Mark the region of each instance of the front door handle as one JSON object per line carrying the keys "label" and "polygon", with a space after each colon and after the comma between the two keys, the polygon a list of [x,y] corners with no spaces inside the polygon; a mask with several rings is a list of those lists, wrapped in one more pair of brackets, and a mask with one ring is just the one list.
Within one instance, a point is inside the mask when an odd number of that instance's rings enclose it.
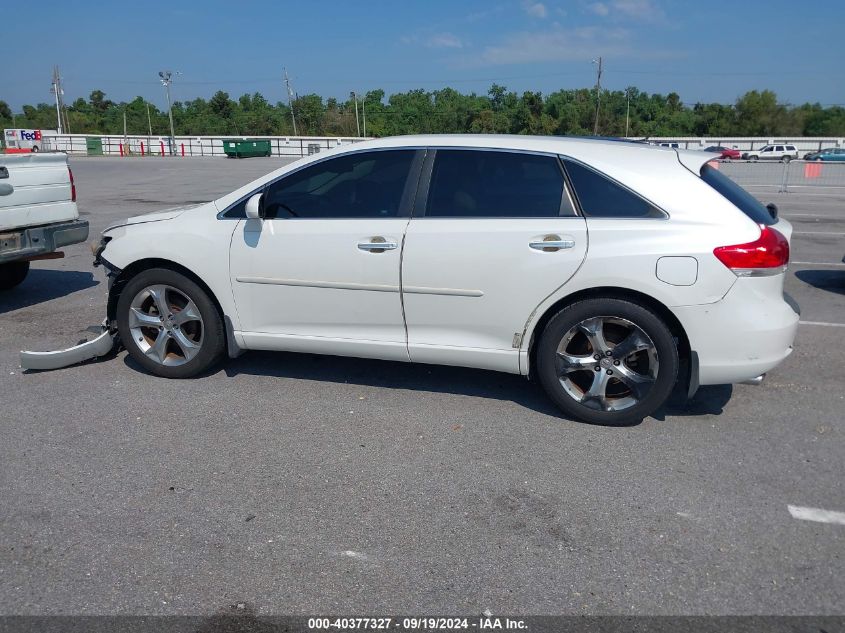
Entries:
{"label": "front door handle", "polygon": [[393,250],[399,247],[397,242],[387,241],[383,236],[376,236],[371,238],[369,242],[358,242],[358,249],[374,253],[381,253],[388,250]]}
{"label": "front door handle", "polygon": [[557,235],[546,235],[542,241],[533,241],[528,244],[530,248],[544,252],[555,252],[559,250],[573,248],[575,245],[575,241],[571,239],[563,239]]}

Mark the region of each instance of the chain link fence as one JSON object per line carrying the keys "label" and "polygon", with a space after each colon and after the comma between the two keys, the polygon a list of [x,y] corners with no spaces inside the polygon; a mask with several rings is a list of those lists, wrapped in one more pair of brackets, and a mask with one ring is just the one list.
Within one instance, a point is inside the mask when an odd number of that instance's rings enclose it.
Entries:
{"label": "chain link fence", "polygon": [[723,160],[715,163],[720,170],[744,188],[774,188],[780,193],[797,192],[815,188],[836,190],[840,189],[845,190],[845,162],[832,162],[793,160],[785,163],[756,161],[752,162]]}

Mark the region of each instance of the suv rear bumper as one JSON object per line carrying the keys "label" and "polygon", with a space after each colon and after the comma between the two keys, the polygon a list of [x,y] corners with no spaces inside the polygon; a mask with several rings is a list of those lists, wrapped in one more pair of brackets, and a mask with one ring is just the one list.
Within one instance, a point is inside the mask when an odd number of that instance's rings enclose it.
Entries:
{"label": "suv rear bumper", "polygon": [[691,347],[698,355],[698,381],[700,385],[736,383],[753,379],[775,368],[791,353],[799,319],[799,308],[792,298],[782,292],[783,277],[740,278],[723,299],[713,304],[672,308],[686,330]]}
{"label": "suv rear bumper", "polygon": [[74,220],[76,221],[65,222],[10,231],[1,231],[4,236],[16,236],[19,240],[19,246],[13,250],[0,250],[0,263],[24,260],[55,251],[61,247],[85,241],[89,234],[89,223],[85,220]]}

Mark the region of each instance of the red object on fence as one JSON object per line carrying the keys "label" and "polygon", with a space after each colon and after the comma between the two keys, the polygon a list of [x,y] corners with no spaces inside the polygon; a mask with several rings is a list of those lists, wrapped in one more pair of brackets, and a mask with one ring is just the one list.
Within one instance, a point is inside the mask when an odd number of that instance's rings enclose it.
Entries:
{"label": "red object on fence", "polygon": [[808,179],[819,178],[822,174],[822,164],[818,163],[814,163],[806,162],[804,168],[804,177]]}
{"label": "red object on fence", "polygon": [[161,150],[161,154],[162,158],[165,154],[164,153],[164,144],[162,140],[160,143]]}
{"label": "red object on fence", "polygon": [[124,155],[124,151],[123,144],[121,143],[119,144],[119,148],[120,156],[123,157]]}
{"label": "red object on fence", "polygon": [[181,145],[181,156],[184,157],[185,155],[185,146],[183,142]]}
{"label": "red object on fence", "polygon": [[142,157],[145,155],[145,151],[144,144],[142,141],[140,144],[140,153]]}

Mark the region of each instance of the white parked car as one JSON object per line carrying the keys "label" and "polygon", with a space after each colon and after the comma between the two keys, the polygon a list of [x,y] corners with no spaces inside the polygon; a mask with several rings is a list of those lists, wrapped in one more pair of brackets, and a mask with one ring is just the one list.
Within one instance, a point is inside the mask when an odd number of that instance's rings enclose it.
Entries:
{"label": "white parked car", "polygon": [[743,159],[754,161],[761,160],[774,160],[784,162],[790,162],[791,160],[799,158],[799,153],[796,147],[790,144],[773,144],[764,146],[758,150],[749,151],[742,154]]}
{"label": "white parked car", "polygon": [[224,355],[235,356],[246,350],[282,350],[483,368],[535,377],[565,414],[599,424],[627,424],[661,408],[676,383],[692,392],[700,385],[748,381],[776,367],[791,351],[799,315],[782,293],[792,227],[707,163],[713,156],[628,142],[542,137],[461,135],[386,138],[343,147],[290,164],[215,201],[195,207],[137,217],[105,230],[96,255],[111,277],[108,320],[134,360],[152,373],[171,378],[191,377],[206,370]]}

